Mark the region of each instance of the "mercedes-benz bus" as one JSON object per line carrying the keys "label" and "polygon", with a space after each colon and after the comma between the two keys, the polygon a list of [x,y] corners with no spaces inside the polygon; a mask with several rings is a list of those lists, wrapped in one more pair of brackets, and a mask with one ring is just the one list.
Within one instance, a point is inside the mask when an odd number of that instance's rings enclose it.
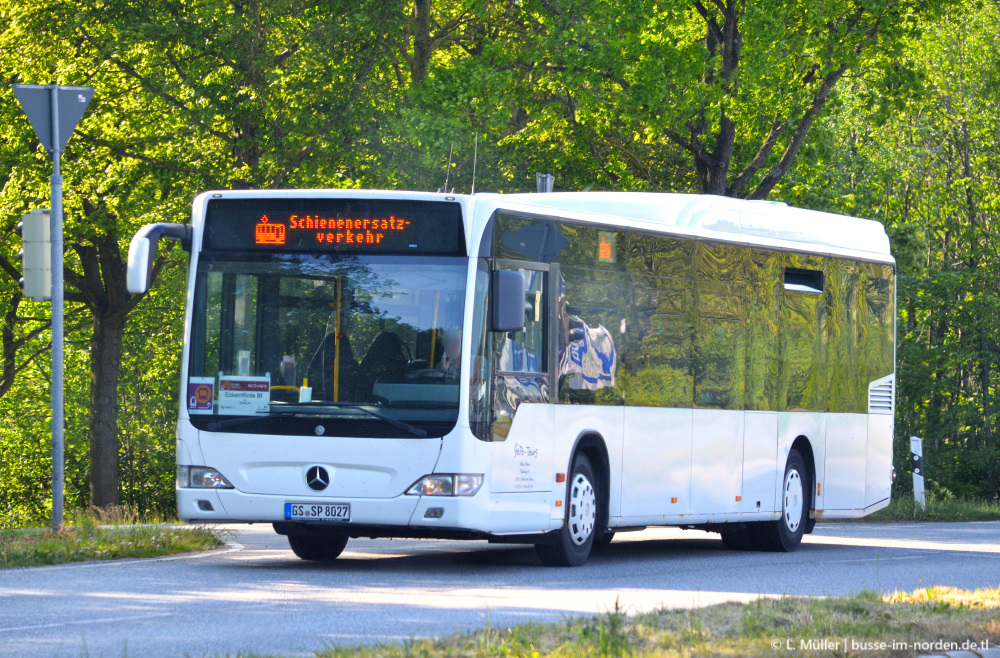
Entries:
{"label": "mercedes-benz bus", "polygon": [[160,238],[178,239],[190,253],[176,442],[178,515],[187,522],[272,524],[300,558],[334,560],[352,537],[449,538],[532,544],[544,565],[579,565],[617,533],[656,525],[716,531],[729,549],[793,551],[818,519],[861,517],[888,505],[891,489],[894,397],[894,260],[880,223],[767,203],[708,196],[645,193],[447,194],[390,191],[272,190],[206,192],[195,198],[190,224],[153,224],[138,231],[129,251],[129,290],[147,291]]}

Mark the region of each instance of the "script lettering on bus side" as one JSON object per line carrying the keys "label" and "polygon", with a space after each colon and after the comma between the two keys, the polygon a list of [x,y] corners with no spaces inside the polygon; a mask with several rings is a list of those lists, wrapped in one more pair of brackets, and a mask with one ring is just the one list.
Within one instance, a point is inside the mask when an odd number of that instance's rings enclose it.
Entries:
{"label": "script lettering on bus side", "polygon": [[513,449],[514,455],[517,459],[517,471],[514,475],[514,489],[519,491],[526,490],[535,490],[534,468],[535,464],[534,460],[538,457],[538,448],[515,443]]}

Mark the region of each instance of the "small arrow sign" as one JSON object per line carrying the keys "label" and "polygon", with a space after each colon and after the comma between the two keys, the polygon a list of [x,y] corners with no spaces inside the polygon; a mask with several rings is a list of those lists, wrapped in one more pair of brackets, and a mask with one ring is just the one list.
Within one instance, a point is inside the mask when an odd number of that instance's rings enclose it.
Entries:
{"label": "small arrow sign", "polygon": [[[13,91],[41,142],[50,153],[57,150],[62,152],[87,108],[95,90],[89,87],[13,84]],[[57,94],[59,144],[53,146],[52,97],[53,92]]]}

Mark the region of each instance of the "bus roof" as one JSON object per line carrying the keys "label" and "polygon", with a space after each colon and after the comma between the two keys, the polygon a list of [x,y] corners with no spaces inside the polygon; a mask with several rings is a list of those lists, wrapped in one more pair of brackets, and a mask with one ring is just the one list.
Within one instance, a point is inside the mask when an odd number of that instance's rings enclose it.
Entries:
{"label": "bus roof", "polygon": [[633,229],[707,239],[842,256],[851,256],[892,263],[889,241],[881,222],[804,209],[792,208],[782,203],[746,200],[706,195],[629,192],[565,192],[540,194],[479,194],[475,197],[499,208],[541,215],[556,215],[567,219],[603,225],[614,224]]}
{"label": "bus roof", "polygon": [[252,190],[203,192],[195,202],[196,208],[210,197],[387,198],[454,201],[462,205],[468,215],[466,231],[470,247],[475,248],[476,236],[496,209],[550,217],[599,226],[618,227],[656,233],[822,255],[829,255],[894,264],[887,235],[881,222],[791,207],[783,203],[745,200],[709,195],[633,192],[575,192],[502,194],[486,193],[471,195],[411,191],[310,189],[306,190]]}

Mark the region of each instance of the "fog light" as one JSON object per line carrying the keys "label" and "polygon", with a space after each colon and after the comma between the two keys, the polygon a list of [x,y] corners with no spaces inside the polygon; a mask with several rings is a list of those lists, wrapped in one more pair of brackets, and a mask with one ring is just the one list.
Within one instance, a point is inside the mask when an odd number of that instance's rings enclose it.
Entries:
{"label": "fog light", "polygon": [[425,513],[425,518],[434,519],[438,519],[443,517],[444,509],[440,507],[433,507],[427,509]]}
{"label": "fog light", "polygon": [[198,500],[197,502],[199,510],[208,512],[215,511],[210,501],[204,500]]}

